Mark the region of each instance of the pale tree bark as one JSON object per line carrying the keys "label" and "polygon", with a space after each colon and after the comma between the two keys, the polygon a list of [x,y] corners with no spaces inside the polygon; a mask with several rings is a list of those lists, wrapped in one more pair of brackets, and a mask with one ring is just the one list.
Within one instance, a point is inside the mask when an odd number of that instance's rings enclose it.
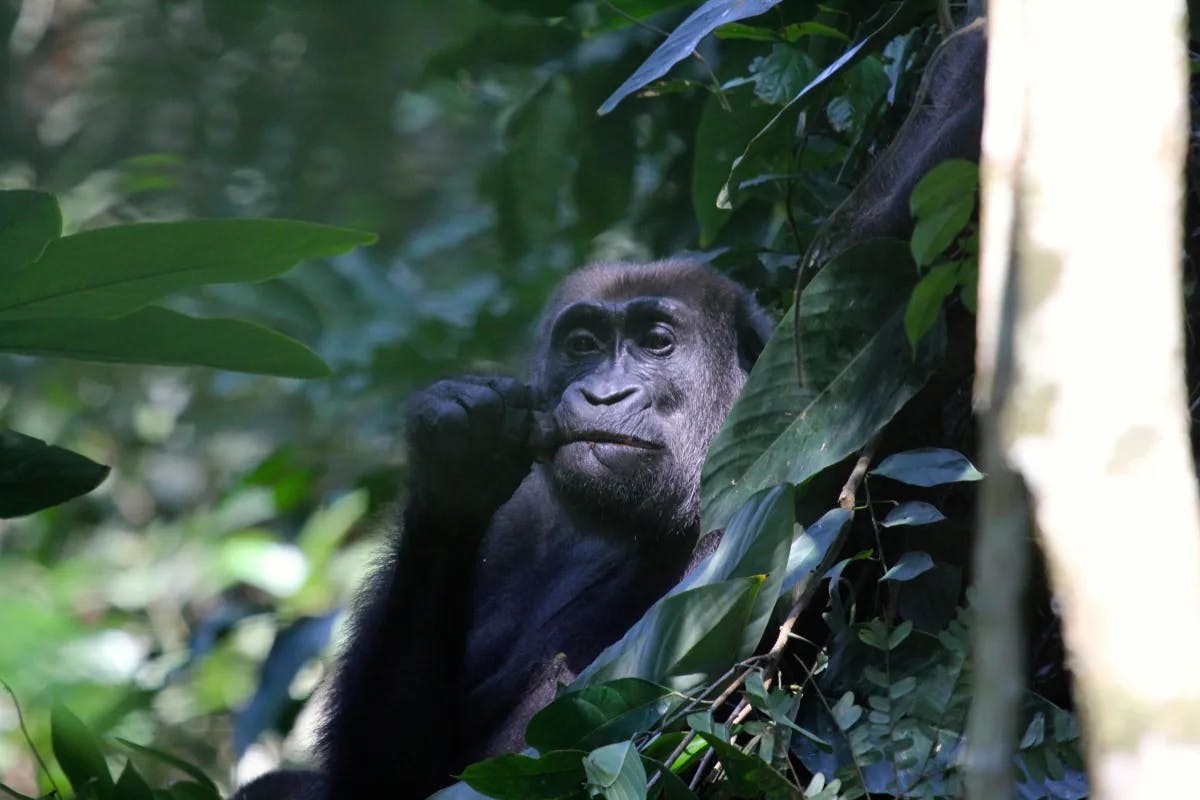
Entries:
{"label": "pale tree bark", "polygon": [[[1185,407],[1180,266],[1182,173],[1187,131],[1187,77],[1184,0],[1162,0],[1136,5],[1059,0],[1012,0],[989,3],[989,54],[982,165],[983,207],[976,400],[994,446],[992,469],[1009,464],[1014,473],[996,482],[1000,492],[1023,480],[1064,620],[1064,630],[1084,731],[1093,797],[1105,800],[1191,796],[1200,759],[1200,517]],[[974,798],[993,797],[987,778],[997,752],[970,751],[968,788]],[[973,735],[988,726],[979,707],[970,727]]]}

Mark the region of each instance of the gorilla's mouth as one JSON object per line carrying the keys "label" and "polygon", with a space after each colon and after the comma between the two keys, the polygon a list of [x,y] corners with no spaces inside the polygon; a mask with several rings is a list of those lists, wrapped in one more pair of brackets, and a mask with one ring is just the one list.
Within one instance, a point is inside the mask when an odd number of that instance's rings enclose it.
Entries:
{"label": "gorilla's mouth", "polygon": [[564,439],[563,444],[568,444],[576,442],[592,445],[603,444],[609,444],[645,450],[658,450],[663,448],[661,444],[638,438],[634,436],[604,431],[583,431],[570,434]]}

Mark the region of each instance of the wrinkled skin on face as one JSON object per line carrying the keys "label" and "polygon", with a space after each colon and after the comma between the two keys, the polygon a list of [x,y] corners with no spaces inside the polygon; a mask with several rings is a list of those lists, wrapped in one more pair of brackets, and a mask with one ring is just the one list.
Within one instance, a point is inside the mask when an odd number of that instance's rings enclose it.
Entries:
{"label": "wrinkled skin on face", "polygon": [[727,403],[719,402],[739,390],[743,378],[735,358],[713,359],[701,312],[675,297],[638,296],[626,299],[580,301],[566,306],[552,322],[547,356],[546,381],[538,393],[552,401],[550,408],[559,442],[548,464],[549,479],[557,497],[580,513],[618,517],[638,525],[673,531],[691,527],[698,507],[699,470],[706,447],[727,411]]}

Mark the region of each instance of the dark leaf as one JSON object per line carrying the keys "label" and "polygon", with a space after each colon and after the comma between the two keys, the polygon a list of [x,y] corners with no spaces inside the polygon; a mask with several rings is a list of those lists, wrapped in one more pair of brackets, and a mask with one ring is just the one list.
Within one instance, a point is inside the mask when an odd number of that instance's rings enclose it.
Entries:
{"label": "dark leaf", "polygon": [[206,774],[197,766],[177,756],[118,737],[116,741],[136,752],[179,770],[195,780],[199,784],[208,789],[213,800],[219,800],[220,794],[216,786]]}
{"label": "dark leaf", "polygon": [[36,262],[0,274],[0,319],[9,320],[59,316],[107,318],[123,316],[173,292],[205,284],[260,281],[286,271],[303,259],[336,255],[375,240],[371,233],[287,220],[233,219],[129,224],[93,230],[53,240]]}
{"label": "dark leaf", "polygon": [[329,369],[319,357],[301,343],[262,326],[238,320],[190,317],[164,308],[147,307],[115,319],[58,318],[0,321],[0,351],[87,361],[176,365],[195,365],[235,371],[301,378],[328,377]]}
{"label": "dark leaf", "polygon": [[700,734],[715,751],[727,774],[730,788],[736,796],[763,798],[770,800],[799,800],[803,796],[799,788],[793,785],[782,775],[760,758],[744,753],[736,747],[704,733]]}
{"label": "dark leaf", "polygon": [[[758,490],[784,483],[800,484],[861,449],[924,384],[939,359],[944,340],[939,328],[928,336],[914,360],[900,328],[907,294],[895,273],[906,272],[907,257],[900,263],[879,262],[874,255],[903,245],[872,242],[847,251],[819,273],[800,300],[800,316],[815,334],[802,339],[807,387],[798,388],[793,337],[794,310],[787,313],[756,363],[739,398],[710,447],[702,476],[702,528],[707,531],[722,527],[736,509]],[[863,276],[875,275],[876,287],[837,306],[843,319],[839,325],[835,309],[838,279],[854,275],[854,284]],[[896,283],[894,293],[878,289]]]}
{"label": "dark leaf", "polygon": [[37,260],[50,241],[60,236],[62,219],[57,202],[53,196],[42,192],[23,190],[0,191],[0,272]]}
{"label": "dark leaf", "polygon": [[471,787],[497,800],[563,800],[586,797],[583,788],[586,777],[583,764],[584,751],[552,751],[537,758],[516,754],[506,754],[468,766],[460,777]]}
{"label": "dark leaf", "polygon": [[630,738],[634,733],[647,729],[663,716],[670,707],[670,691],[664,687],[636,678],[625,678],[588,686],[581,690],[563,695],[537,713],[530,721],[526,730],[526,740],[529,745],[543,752],[566,749],[588,750]]}
{"label": "dark leaf", "polygon": [[51,739],[54,755],[77,795],[92,793],[101,800],[109,800],[113,797],[114,784],[101,749],[100,740],[85,724],[60,702],[56,701],[51,708]]}
{"label": "dark leaf", "polygon": [[35,438],[9,430],[0,430],[0,518],[22,516],[61,503],[90,491],[100,484],[108,474],[109,468],[71,451],[47,444]]}
{"label": "dark leaf", "polygon": [[154,800],[154,795],[152,790],[130,762],[127,762],[116,783],[113,794],[113,800]]}

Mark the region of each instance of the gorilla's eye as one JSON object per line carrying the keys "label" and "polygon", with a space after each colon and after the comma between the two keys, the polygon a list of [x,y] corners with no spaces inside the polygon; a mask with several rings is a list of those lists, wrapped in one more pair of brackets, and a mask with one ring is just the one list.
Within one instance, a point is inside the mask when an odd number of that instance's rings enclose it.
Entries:
{"label": "gorilla's eye", "polygon": [[671,330],[663,326],[656,326],[646,331],[641,338],[641,347],[653,354],[663,356],[669,354],[674,348],[675,340]]}
{"label": "gorilla's eye", "polygon": [[593,334],[585,330],[579,329],[568,334],[564,341],[564,348],[567,354],[573,356],[585,356],[597,353],[600,349],[600,344]]}

